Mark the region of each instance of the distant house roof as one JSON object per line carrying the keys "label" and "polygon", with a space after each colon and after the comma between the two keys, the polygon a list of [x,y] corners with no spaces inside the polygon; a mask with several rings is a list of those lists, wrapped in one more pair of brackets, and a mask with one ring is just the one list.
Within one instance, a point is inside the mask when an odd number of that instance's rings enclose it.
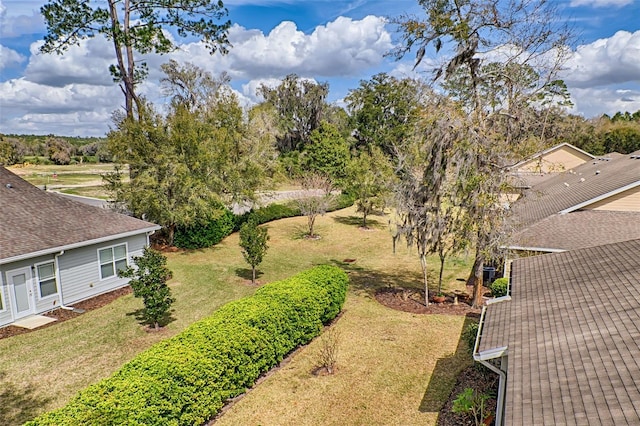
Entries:
{"label": "distant house roof", "polygon": [[529,225],[559,212],[568,212],[634,187],[640,185],[640,161],[639,152],[615,158],[597,158],[575,168],[561,173],[534,186],[525,192],[524,196],[512,205],[513,216],[520,227]]}
{"label": "distant house roof", "polygon": [[515,260],[511,269],[511,300],[492,304],[486,310],[479,348],[481,352],[506,346],[508,355],[504,425],[546,424],[615,425],[640,424],[640,321],[640,239],[624,242]]}
{"label": "distant house roof", "polygon": [[640,205],[639,212],[587,210],[578,211],[568,214],[555,214],[539,221],[511,236],[509,249],[546,252],[562,251],[588,247],[636,239],[640,239]]}
{"label": "distant house roof", "polygon": [[83,204],[58,195],[40,190],[3,167],[0,168],[0,263],[6,263],[25,258],[52,253],[94,243],[156,230],[161,228],[151,223],[104,209]]}
{"label": "distant house roof", "polygon": [[520,161],[510,168],[513,169],[517,169],[526,164],[536,160],[546,155],[559,150],[563,149],[567,149],[575,152],[584,157],[593,159],[595,156],[587,152],[568,143],[561,143],[533,155],[524,160]]}

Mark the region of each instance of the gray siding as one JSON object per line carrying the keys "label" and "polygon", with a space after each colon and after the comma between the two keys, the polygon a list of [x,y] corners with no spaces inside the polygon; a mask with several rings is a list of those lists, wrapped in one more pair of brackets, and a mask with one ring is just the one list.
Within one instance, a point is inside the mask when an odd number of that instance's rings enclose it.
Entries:
{"label": "gray siding", "polygon": [[100,278],[98,255],[98,250],[124,243],[127,244],[128,261],[130,265],[132,256],[139,256],[147,242],[147,235],[144,234],[116,240],[96,245],[89,246],[72,250],[59,257],[60,267],[60,278],[62,285],[62,292],[65,306],[127,285],[128,280],[119,278],[116,276],[102,280]]}
{"label": "gray siding", "polygon": [[[135,236],[66,251],[58,257],[59,266],[58,285],[58,290],[62,292],[65,305],[69,305],[116,289],[127,285],[128,279],[121,279],[116,276],[101,280],[99,271],[98,250],[125,243],[127,247],[128,264],[132,265],[132,256],[140,256],[148,241],[147,236],[143,233]],[[35,268],[38,264],[55,261],[55,254],[18,261],[8,264],[0,265],[0,292],[2,296],[3,308],[0,312],[0,326],[8,325],[14,321],[12,307],[12,298],[8,284],[6,272],[22,268],[31,268],[32,279],[29,284],[33,296],[31,300],[34,314],[47,312],[60,306],[59,293],[40,299]]]}

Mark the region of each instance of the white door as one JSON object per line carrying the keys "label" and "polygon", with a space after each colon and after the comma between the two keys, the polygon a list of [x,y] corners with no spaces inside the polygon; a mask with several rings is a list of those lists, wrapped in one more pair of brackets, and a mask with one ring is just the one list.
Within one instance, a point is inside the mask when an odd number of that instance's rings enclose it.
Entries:
{"label": "white door", "polygon": [[29,315],[33,313],[33,293],[31,279],[31,269],[28,267],[7,272],[8,283],[11,290],[12,300],[12,305],[15,319],[21,318]]}

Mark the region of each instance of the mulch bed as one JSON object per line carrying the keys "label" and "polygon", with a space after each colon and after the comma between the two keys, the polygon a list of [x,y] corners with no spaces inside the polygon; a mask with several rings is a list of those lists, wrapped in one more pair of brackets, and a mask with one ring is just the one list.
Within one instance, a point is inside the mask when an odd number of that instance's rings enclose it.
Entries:
{"label": "mulch bed", "polygon": [[[32,330],[11,325],[0,329],[0,339],[6,338],[26,333],[48,327],[69,319],[74,318],[83,314],[70,310],[58,308],[42,315],[57,319],[58,320]],[[122,288],[82,301],[71,306],[74,308],[84,310],[85,312],[102,307],[110,303],[114,300],[126,294],[130,294],[132,291],[130,285]]]}
{"label": "mulch bed", "polygon": [[413,289],[407,289],[386,287],[377,291],[375,297],[378,302],[390,308],[406,312],[421,314],[467,315],[479,315],[482,309],[475,309],[471,307],[471,300],[467,293],[456,293],[457,297],[457,303],[454,295],[447,295],[444,303],[436,303],[432,301],[427,307],[425,304],[424,291]]}

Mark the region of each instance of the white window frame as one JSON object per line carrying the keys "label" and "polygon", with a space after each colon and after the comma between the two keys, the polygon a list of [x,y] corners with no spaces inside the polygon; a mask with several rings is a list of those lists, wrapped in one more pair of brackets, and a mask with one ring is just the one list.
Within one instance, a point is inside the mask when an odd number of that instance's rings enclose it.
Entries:
{"label": "white window frame", "polygon": [[[44,300],[54,298],[58,296],[60,291],[59,286],[58,278],[56,268],[56,264],[55,260],[46,261],[34,264],[35,273],[34,274],[36,282],[36,286],[38,291],[38,296],[39,300]],[[48,264],[52,264],[53,268],[53,277],[56,287],[56,291],[51,294],[46,296],[42,296],[41,287],[41,279],[40,274],[39,267]]]}
{"label": "white window frame", "polygon": [[7,311],[7,306],[5,302],[5,296],[4,298],[5,291],[5,287],[3,278],[4,274],[0,269],[0,313]]}
{"label": "white window frame", "polygon": [[[116,278],[118,278],[117,272],[116,261],[122,259],[116,259],[114,254],[114,249],[117,247],[124,246],[125,250],[125,254],[124,259],[128,268],[129,264],[129,253],[127,241],[123,243],[115,244],[114,245],[100,248],[97,251],[98,269],[100,280],[101,281]],[[108,263],[102,263],[100,259],[100,253],[103,251],[109,249],[112,251],[112,258],[111,263],[113,267],[114,274],[103,278],[102,271],[102,266]]]}

